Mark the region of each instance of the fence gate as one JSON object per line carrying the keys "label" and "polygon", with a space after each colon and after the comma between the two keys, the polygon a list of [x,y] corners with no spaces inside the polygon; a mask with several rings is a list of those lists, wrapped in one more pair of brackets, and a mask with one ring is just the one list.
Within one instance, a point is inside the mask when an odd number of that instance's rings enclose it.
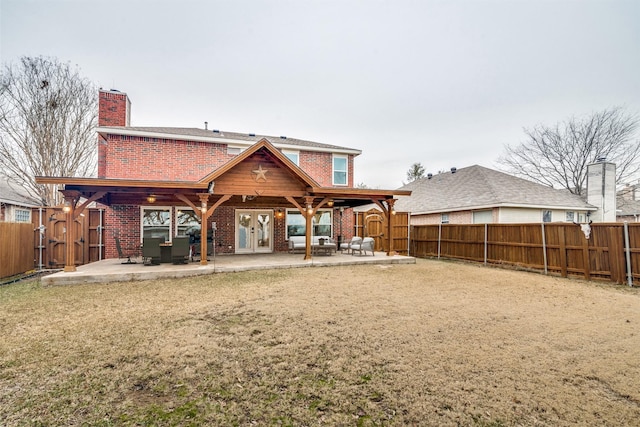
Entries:
{"label": "fence gate", "polygon": [[[379,210],[373,209],[366,212],[357,212],[356,225],[356,235],[363,237],[373,237],[375,243],[374,247],[375,251],[388,251],[389,245],[389,237],[387,233],[388,228],[386,219]],[[409,221],[409,214],[405,212],[399,212],[391,216],[393,250],[402,255],[408,255],[409,241],[409,231],[408,227]]]}
{"label": "fence gate", "polygon": [[[57,268],[64,268],[66,259],[66,215],[61,208],[50,207],[32,209],[32,222],[34,230],[34,267],[46,269]],[[90,208],[85,210],[74,222],[76,237],[74,244],[76,265],[81,265],[99,260],[104,258],[104,244],[103,209]]]}

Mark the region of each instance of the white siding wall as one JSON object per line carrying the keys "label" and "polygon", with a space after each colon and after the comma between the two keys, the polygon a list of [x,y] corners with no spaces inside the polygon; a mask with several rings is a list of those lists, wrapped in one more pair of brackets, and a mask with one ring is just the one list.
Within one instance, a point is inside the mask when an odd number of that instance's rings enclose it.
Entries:
{"label": "white siding wall", "polygon": [[499,209],[499,223],[533,223],[542,221],[542,213],[540,209],[511,208],[503,208],[505,207]]}

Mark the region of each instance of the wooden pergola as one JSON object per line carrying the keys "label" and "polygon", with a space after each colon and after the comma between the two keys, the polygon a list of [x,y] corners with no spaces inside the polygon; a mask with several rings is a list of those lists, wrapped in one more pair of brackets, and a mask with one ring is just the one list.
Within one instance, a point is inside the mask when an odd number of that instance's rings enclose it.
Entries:
{"label": "wooden pergola", "polygon": [[[306,222],[306,242],[305,259],[311,258],[312,219],[318,209],[327,206],[349,208],[374,203],[381,209],[389,228],[387,236],[391,236],[391,222],[389,216],[393,213],[396,196],[409,196],[411,191],[362,189],[342,187],[322,187],[267,140],[263,139],[235,158],[198,181],[156,181],[119,179],[56,177],[36,177],[37,184],[54,184],[60,186],[65,200],[66,222],[70,225],[93,201],[106,205],[146,205],[152,197],[155,203],[165,206],[187,205],[193,209],[201,224],[201,236],[207,236],[207,221],[217,208],[224,205],[237,206],[241,205],[253,208],[293,207],[299,210]],[[76,239],[74,227],[67,227],[66,240],[66,258],[64,271],[75,271],[75,252],[73,243]],[[207,238],[202,238],[201,243],[201,264],[207,265]],[[390,238],[387,255],[395,254]]]}

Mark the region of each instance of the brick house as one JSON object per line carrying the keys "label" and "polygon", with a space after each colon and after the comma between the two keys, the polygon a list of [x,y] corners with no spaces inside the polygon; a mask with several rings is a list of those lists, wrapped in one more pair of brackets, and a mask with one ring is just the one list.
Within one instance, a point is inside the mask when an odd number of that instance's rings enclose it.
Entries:
{"label": "brick house", "polygon": [[174,236],[182,236],[194,232],[211,235],[215,227],[215,252],[225,254],[283,252],[288,249],[288,237],[295,235],[328,235],[337,241],[349,239],[354,231],[352,208],[373,202],[387,213],[392,211],[396,196],[411,194],[406,191],[353,189],[354,159],[362,152],[356,149],[281,136],[277,137],[224,131],[205,128],[137,127],[130,126],[131,103],[125,93],[113,90],[99,90],[98,177],[93,178],[38,177],[38,182],[64,184],[63,193],[73,215],[78,215],[91,201],[105,205],[105,258],[118,257],[114,241],[116,235],[125,246],[139,245],[144,237],[164,237],[169,243]]}

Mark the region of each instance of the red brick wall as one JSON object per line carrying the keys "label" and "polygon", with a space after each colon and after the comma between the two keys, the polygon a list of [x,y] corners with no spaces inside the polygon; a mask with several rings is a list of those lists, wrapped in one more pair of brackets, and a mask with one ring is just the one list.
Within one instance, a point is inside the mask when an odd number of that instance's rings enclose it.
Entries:
{"label": "red brick wall", "polygon": [[182,181],[194,181],[200,179],[230,160],[234,157],[227,154],[225,145],[202,142],[175,140],[114,135],[109,135],[104,155],[105,169],[105,178],[119,178]]}
{"label": "red brick wall", "polygon": [[99,100],[98,123],[99,126],[129,126],[130,103],[126,94],[118,92],[99,90]]}
{"label": "red brick wall", "polygon": [[118,258],[118,253],[115,244],[115,235],[119,236],[122,248],[128,248],[139,247],[141,239],[140,234],[140,207],[131,205],[114,205],[105,209],[104,223],[105,229],[105,258]]}
{"label": "red brick wall", "polygon": [[[108,178],[118,178],[183,181],[194,181],[200,179],[234,158],[234,155],[228,155],[226,144],[155,138],[114,135],[110,134],[107,141],[99,141],[99,177]],[[332,186],[332,153],[324,153],[301,151],[299,159],[301,168],[322,186]],[[348,185],[353,186],[353,156],[349,156]]]}

